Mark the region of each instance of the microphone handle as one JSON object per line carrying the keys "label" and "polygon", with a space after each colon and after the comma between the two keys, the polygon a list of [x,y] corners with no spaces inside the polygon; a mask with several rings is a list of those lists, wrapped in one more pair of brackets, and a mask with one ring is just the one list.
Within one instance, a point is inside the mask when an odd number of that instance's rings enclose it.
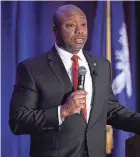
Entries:
{"label": "microphone handle", "polygon": [[[83,90],[84,88],[85,79],[85,75],[79,75],[78,84],[78,90]],[[81,111],[82,113],[82,108],[79,113],[79,115]]]}
{"label": "microphone handle", "polygon": [[79,76],[78,85],[78,90],[83,90],[84,88],[85,79],[85,75],[81,75]]}

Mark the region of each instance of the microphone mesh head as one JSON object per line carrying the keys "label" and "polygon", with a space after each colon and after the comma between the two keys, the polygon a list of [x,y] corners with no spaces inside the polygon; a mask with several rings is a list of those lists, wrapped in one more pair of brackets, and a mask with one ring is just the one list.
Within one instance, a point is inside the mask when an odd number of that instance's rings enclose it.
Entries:
{"label": "microphone mesh head", "polygon": [[79,67],[79,75],[86,75],[87,70],[86,69],[84,66],[80,66],[82,67]]}

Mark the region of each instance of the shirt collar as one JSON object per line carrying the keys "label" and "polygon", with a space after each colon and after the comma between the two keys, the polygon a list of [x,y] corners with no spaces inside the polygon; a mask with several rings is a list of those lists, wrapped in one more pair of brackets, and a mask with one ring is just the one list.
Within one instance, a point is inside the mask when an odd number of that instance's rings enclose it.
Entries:
{"label": "shirt collar", "polygon": [[[73,55],[73,54],[59,47],[58,46],[55,42],[55,47],[57,51],[60,56],[60,57],[62,60],[68,62],[66,61],[70,61]],[[84,56],[82,49],[80,49],[80,51],[76,54],[79,58],[81,61],[86,61],[86,60]]]}

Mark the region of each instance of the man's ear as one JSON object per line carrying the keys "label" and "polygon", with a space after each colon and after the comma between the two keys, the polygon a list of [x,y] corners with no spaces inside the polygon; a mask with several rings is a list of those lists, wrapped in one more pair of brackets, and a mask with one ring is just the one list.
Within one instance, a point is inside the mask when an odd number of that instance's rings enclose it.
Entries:
{"label": "man's ear", "polygon": [[56,33],[57,28],[55,24],[53,24],[53,32]]}

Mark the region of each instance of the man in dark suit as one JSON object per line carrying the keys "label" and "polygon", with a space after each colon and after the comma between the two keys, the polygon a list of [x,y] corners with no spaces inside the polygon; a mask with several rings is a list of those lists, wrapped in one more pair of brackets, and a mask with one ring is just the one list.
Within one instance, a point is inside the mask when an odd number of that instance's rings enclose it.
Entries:
{"label": "man in dark suit", "polygon": [[[55,46],[47,53],[39,57],[25,60],[18,65],[17,72],[16,82],[11,100],[10,111],[10,117],[9,121],[11,129],[15,135],[31,134],[31,141],[30,156],[33,157],[105,157],[106,128],[106,124],[112,125],[116,128],[140,134],[140,114],[132,112],[121,105],[119,103],[116,99],[112,91],[111,84],[111,66],[108,60],[94,56],[92,53],[82,50],[87,39],[87,22],[85,14],[78,7],[71,5],[65,5],[57,9],[53,17],[53,28],[56,38]],[[85,90],[77,90],[76,77],[77,74],[74,67],[78,67],[84,66],[87,72],[85,78]]]}

